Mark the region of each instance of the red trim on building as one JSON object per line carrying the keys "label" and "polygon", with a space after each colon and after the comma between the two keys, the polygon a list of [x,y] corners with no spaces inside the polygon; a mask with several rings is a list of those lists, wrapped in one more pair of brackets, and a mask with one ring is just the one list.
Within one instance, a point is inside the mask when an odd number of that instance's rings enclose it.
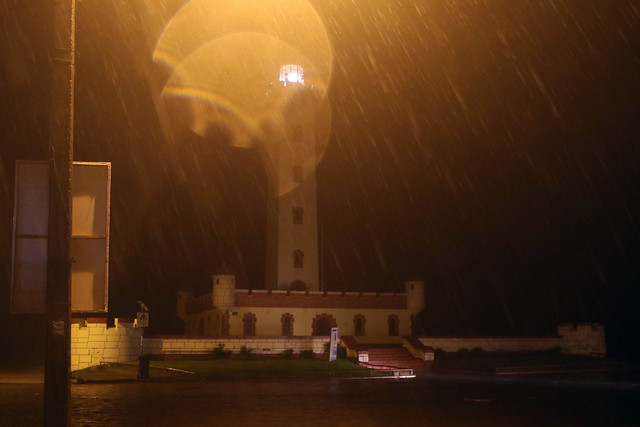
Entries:
{"label": "red trim on building", "polygon": [[248,290],[240,289],[235,291],[235,307],[296,308],[371,309],[406,309],[407,305],[407,296],[403,294],[390,295],[362,294],[314,294],[296,293],[292,292],[288,295],[285,293],[276,293],[272,292],[270,295],[264,292],[253,292],[249,294]]}
{"label": "red trim on building", "polygon": [[[106,324],[107,322],[107,318],[74,318],[70,320],[72,324],[79,323],[83,321],[87,323],[98,324]],[[133,320],[127,319],[123,319],[118,321],[120,322],[118,323],[133,323]]]}

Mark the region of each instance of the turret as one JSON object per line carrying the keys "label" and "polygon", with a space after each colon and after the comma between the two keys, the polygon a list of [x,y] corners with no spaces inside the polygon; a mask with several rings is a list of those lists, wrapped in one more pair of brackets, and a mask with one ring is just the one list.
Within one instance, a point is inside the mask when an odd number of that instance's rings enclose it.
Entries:
{"label": "turret", "polygon": [[224,311],[231,309],[235,304],[235,275],[231,269],[225,264],[224,264],[213,273],[213,305],[216,309]]}
{"label": "turret", "polygon": [[178,291],[177,294],[176,315],[184,322],[188,321],[187,320],[186,305],[189,300],[193,298],[192,293],[187,291]]}
{"label": "turret", "polygon": [[405,281],[405,291],[407,295],[407,308],[412,312],[417,313],[424,309],[425,305],[425,301],[424,299],[425,295],[424,290],[424,280],[423,280],[417,276],[411,277]]}

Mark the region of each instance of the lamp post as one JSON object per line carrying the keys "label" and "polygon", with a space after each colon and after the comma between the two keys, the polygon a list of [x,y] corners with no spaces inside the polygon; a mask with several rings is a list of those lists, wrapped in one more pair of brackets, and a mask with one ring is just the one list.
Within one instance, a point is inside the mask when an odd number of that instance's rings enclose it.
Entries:
{"label": "lamp post", "polygon": [[75,61],[75,0],[54,0],[52,5],[54,18],[53,33],[54,52],[51,56],[52,78],[50,121],[50,186],[46,316],[46,334],[44,404],[44,426],[67,426],[69,421],[70,381],[71,261],[70,251],[71,233],[71,177],[73,154],[74,69]]}

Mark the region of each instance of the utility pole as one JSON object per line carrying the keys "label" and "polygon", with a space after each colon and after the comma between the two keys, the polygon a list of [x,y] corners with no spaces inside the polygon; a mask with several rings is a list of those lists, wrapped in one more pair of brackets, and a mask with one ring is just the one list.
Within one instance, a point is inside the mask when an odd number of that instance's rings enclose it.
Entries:
{"label": "utility pole", "polygon": [[52,0],[54,22],[53,29],[53,51],[51,57],[52,80],[50,112],[50,185],[46,314],[46,343],[45,366],[44,409],[43,417],[45,426],[69,426],[70,376],[71,267],[70,245],[71,239],[71,177],[73,154],[75,37],[75,0]]}

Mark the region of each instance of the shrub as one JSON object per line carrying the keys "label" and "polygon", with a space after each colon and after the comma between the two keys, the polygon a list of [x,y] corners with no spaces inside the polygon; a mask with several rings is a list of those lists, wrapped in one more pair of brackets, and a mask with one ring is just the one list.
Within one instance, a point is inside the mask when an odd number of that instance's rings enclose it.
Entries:
{"label": "shrub", "polygon": [[253,349],[248,348],[245,344],[240,349],[240,353],[235,357],[240,360],[250,360],[254,358],[254,356],[252,353]]}
{"label": "shrub", "polygon": [[284,359],[292,359],[293,357],[294,351],[291,347],[290,349],[284,350],[282,355]]}
{"label": "shrub", "polygon": [[484,351],[482,348],[479,347],[475,347],[471,349],[471,354],[475,356],[480,356],[482,355]]}
{"label": "shrub", "polygon": [[[347,358],[347,351],[346,347],[339,344],[337,348],[337,357],[338,359],[342,359]],[[325,354],[329,354],[330,352],[330,342],[326,342],[324,345],[323,349]]]}
{"label": "shrub", "polygon": [[300,357],[304,359],[310,359],[314,358],[314,354],[313,350],[302,350],[300,353]]}
{"label": "shrub", "polygon": [[337,351],[337,358],[342,359],[348,358],[347,357],[347,351],[346,347],[339,345]]}
{"label": "shrub", "polygon": [[219,344],[218,347],[214,348],[213,351],[213,357],[216,359],[226,359],[230,358],[232,352],[229,350],[225,350],[225,345],[223,344]]}

